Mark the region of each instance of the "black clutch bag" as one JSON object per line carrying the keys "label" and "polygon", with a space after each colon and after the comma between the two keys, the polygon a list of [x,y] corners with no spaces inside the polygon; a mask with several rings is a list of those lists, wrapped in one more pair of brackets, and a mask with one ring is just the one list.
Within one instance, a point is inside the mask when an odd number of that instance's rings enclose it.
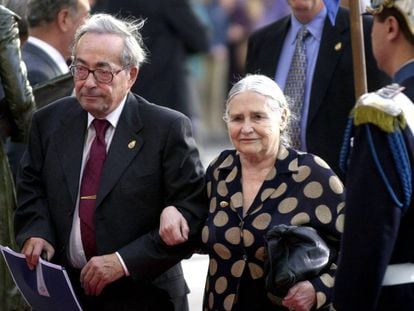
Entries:
{"label": "black clutch bag", "polygon": [[281,224],[273,227],[266,233],[264,238],[265,242],[265,261],[264,265],[265,275],[265,286],[267,291],[279,297],[284,297],[288,291],[295,283],[315,277],[330,263],[330,249],[324,240],[320,237],[315,229],[307,226],[290,226]]}

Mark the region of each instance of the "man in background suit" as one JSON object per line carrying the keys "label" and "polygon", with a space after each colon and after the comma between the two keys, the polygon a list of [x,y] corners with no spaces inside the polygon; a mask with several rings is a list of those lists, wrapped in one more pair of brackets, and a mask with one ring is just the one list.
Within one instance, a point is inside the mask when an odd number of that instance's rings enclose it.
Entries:
{"label": "man in background suit", "polygon": [[[414,250],[413,246],[414,226],[413,174],[414,160],[414,0],[379,0],[373,2],[370,11],[374,17],[372,36],[373,51],[379,67],[392,77],[399,86],[386,88],[375,93],[365,94],[355,106],[353,140],[347,172],[346,214],[339,261],[334,288],[334,307],[339,311],[381,311],[396,310],[409,311],[414,310]],[[400,137],[407,147],[396,150],[395,137]],[[385,124],[394,124],[391,128]],[[374,150],[377,156],[375,161]]]}
{"label": "man in background suit", "polygon": [[[349,13],[347,9],[339,8],[334,25],[330,22],[326,9],[322,0],[287,0],[292,10],[292,14],[259,30],[249,38],[246,66],[246,72],[264,74],[275,79],[279,86],[284,90],[295,44],[296,33],[301,26],[305,25],[310,33],[305,42],[307,49],[307,67],[305,93],[302,112],[300,137],[302,150],[316,154],[324,159],[339,176],[344,177],[339,168],[339,156],[345,128],[349,113],[355,103],[355,99]],[[372,21],[368,16],[364,16],[364,31],[366,47],[366,59],[369,90],[374,90],[388,83],[388,79],[385,74],[379,71],[373,57],[369,37]]]}
{"label": "man in background suit", "polygon": [[[42,252],[46,253],[49,260],[66,266],[84,310],[188,310],[186,295],[188,291],[179,262],[193,251],[192,240],[197,239],[207,213],[204,190],[203,170],[192,134],[189,119],[179,112],[149,103],[145,99],[130,92],[145,56],[139,31],[143,24],[123,21],[106,14],[95,14],[80,28],[75,37],[71,70],[74,77],[76,97],[67,97],[36,112],[33,118],[28,148],[22,160],[18,181],[18,208],[15,215],[15,227],[16,237],[29,266],[33,268]],[[189,225],[188,242],[179,247],[168,247],[161,240],[158,233],[161,212],[167,205],[174,205],[184,214]],[[85,194],[86,177],[94,179],[88,172],[104,155],[96,151],[98,143],[108,151],[100,172],[95,171],[94,192]],[[92,221],[86,222],[82,215],[86,201],[92,203]],[[104,123],[108,128],[103,138],[96,123]],[[91,239],[85,236],[84,224],[88,225]]]}
{"label": "man in background suit", "polygon": [[67,63],[71,55],[70,51],[74,36],[76,30],[89,14],[90,8],[88,0],[29,0],[27,10],[27,20],[29,27],[29,36],[28,40],[23,46],[22,56],[28,70],[28,77],[32,86],[49,80],[58,76],[69,72]]}
{"label": "man in background suit", "polygon": [[140,68],[140,77],[132,88],[133,92],[141,95],[151,102],[177,110],[192,118],[197,117],[197,109],[195,99],[192,94],[191,78],[188,71],[187,62],[189,56],[202,52],[207,52],[208,48],[207,32],[205,28],[192,10],[188,0],[105,0],[97,9],[113,14],[117,14],[125,17],[132,16],[147,20],[141,32],[149,54],[149,61]]}

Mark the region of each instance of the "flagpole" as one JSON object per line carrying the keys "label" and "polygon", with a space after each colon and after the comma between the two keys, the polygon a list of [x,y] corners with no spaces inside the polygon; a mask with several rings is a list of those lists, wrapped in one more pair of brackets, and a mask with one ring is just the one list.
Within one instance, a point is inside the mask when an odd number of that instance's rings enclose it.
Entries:
{"label": "flagpole", "polygon": [[360,0],[349,0],[350,18],[351,31],[352,53],[353,57],[354,77],[354,85],[356,98],[358,98],[363,94],[367,92],[367,86],[366,67],[365,54],[364,41],[362,19],[361,11]]}

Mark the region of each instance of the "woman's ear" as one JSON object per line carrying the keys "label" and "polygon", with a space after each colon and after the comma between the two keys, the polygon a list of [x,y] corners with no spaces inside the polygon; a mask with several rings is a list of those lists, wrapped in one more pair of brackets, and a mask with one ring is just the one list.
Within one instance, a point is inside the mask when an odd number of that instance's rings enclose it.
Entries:
{"label": "woman's ear", "polygon": [[284,107],[281,111],[280,118],[280,130],[281,132],[285,130],[287,126],[288,122],[289,114],[287,109],[285,108]]}

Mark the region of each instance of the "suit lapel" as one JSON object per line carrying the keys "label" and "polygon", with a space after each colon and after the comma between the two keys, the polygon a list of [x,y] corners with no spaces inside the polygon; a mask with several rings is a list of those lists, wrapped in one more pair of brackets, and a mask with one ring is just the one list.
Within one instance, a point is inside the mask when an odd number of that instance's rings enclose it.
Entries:
{"label": "suit lapel", "polygon": [[323,102],[326,91],[330,84],[331,78],[335,71],[338,61],[346,48],[344,44],[350,44],[348,39],[345,39],[349,32],[349,25],[347,21],[347,14],[344,13],[343,9],[340,9],[336,21],[335,26],[332,26],[327,16],[325,22],[319,50],[318,57],[314,73],[310,98],[310,102],[308,120],[308,124],[310,124],[315,116],[322,102]]}
{"label": "suit lapel", "polygon": [[59,159],[61,161],[63,173],[65,177],[72,201],[73,205],[75,204],[78,191],[83,150],[87,121],[87,113],[80,106],[74,98],[73,100],[73,108],[66,113],[67,116],[62,123],[62,126],[60,130],[56,132],[54,139]]}
{"label": "suit lapel", "polygon": [[287,17],[280,21],[282,22],[276,24],[274,27],[270,28],[266,35],[266,39],[263,41],[267,43],[263,47],[267,52],[268,57],[265,56],[263,65],[261,65],[262,74],[263,74],[274,79],[276,71],[277,73],[278,62],[285,38],[287,32],[290,25],[290,17]]}
{"label": "suit lapel", "polygon": [[143,126],[142,121],[139,116],[139,104],[136,98],[130,93],[128,97],[121,115],[110,146],[106,160],[104,164],[103,170],[100,183],[100,187],[98,192],[96,206],[98,206],[113,188],[117,183],[123,172],[127,169],[131,162],[136,156],[143,145],[144,139],[137,134]]}

